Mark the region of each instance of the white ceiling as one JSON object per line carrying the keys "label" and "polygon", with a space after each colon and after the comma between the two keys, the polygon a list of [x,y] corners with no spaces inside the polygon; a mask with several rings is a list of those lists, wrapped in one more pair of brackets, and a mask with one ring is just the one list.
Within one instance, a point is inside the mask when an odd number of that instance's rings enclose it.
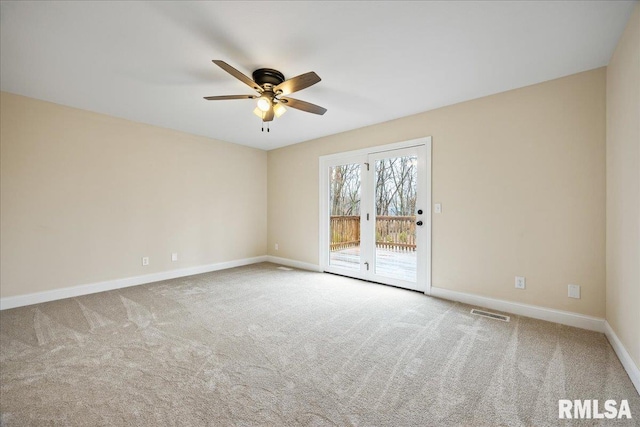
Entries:
{"label": "white ceiling", "polygon": [[[2,2],[0,8],[0,80],[2,90],[48,101],[267,150],[389,120],[606,65],[636,2],[630,1],[371,2],[31,2]],[[291,96],[329,109],[323,117],[292,109],[271,123],[271,133],[261,132],[261,120],[252,114],[255,100],[205,101],[202,96],[252,93],[250,89],[211,62],[220,58],[250,76],[254,68],[278,68],[287,78],[314,70],[323,81]]]}

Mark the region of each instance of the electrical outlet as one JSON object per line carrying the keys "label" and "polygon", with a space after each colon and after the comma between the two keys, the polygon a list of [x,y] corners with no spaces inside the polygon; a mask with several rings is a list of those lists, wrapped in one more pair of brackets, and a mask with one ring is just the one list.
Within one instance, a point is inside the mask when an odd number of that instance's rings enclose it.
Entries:
{"label": "electrical outlet", "polygon": [[171,256],[171,261],[174,262],[178,260],[178,253],[172,253]]}
{"label": "electrical outlet", "polygon": [[149,257],[142,257],[142,266],[148,266],[149,264]]}
{"label": "electrical outlet", "polygon": [[515,288],[520,289],[524,289],[526,288],[525,277],[517,276],[515,278]]}
{"label": "electrical outlet", "polygon": [[570,284],[568,286],[568,297],[572,298],[581,299],[580,294],[581,292],[580,285],[576,285]]}
{"label": "electrical outlet", "polygon": [[279,246],[277,242],[276,244],[275,242],[274,248],[277,252],[279,250]]}

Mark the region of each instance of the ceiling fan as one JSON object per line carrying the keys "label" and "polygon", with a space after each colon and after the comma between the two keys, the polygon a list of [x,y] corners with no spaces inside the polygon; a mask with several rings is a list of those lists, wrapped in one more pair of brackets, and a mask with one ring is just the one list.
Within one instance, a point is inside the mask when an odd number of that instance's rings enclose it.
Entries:
{"label": "ceiling fan", "polygon": [[212,60],[215,64],[257,92],[257,95],[228,95],[203,97],[208,100],[258,99],[256,108],[253,112],[265,122],[270,122],[276,117],[280,117],[286,110],[285,105],[289,107],[314,114],[322,115],[328,110],[315,104],[287,97],[291,93],[296,92],[311,86],[322,80],[315,72],[310,72],[285,80],[284,75],[275,69],[263,68],[255,70],[252,74],[253,80],[225,62],[220,60]]}

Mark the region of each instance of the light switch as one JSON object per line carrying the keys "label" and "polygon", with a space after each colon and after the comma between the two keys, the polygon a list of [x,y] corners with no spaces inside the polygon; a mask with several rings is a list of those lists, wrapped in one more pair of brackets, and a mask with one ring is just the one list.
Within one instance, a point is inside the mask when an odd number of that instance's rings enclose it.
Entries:
{"label": "light switch", "polygon": [[442,207],[440,203],[436,203],[434,208],[434,212],[437,213],[441,213],[442,211]]}

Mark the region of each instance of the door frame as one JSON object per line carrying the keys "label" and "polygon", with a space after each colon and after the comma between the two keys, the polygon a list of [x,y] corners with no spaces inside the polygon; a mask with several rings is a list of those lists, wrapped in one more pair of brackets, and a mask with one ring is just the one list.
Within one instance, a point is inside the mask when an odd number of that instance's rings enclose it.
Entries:
{"label": "door frame", "polygon": [[[424,162],[420,158],[419,163],[424,163],[420,169],[425,175],[426,194],[424,204],[425,208],[423,216],[426,239],[424,243],[424,250],[420,245],[420,251],[425,250],[417,264],[422,264],[423,274],[418,273],[418,286],[422,283],[425,294],[431,295],[431,273],[432,249],[431,234],[432,212],[432,140],[431,136],[414,139],[395,143],[321,156],[319,160],[319,264],[322,271],[327,271],[341,273],[334,268],[329,267],[329,252],[326,250],[329,246],[329,180],[328,171],[330,166],[335,165],[339,160],[342,164],[358,162],[369,155],[406,148],[424,146],[425,156]],[[345,274],[359,279],[371,280],[359,271],[345,270]],[[361,194],[361,209],[368,209],[368,195]],[[361,239],[370,237],[361,235]]]}

